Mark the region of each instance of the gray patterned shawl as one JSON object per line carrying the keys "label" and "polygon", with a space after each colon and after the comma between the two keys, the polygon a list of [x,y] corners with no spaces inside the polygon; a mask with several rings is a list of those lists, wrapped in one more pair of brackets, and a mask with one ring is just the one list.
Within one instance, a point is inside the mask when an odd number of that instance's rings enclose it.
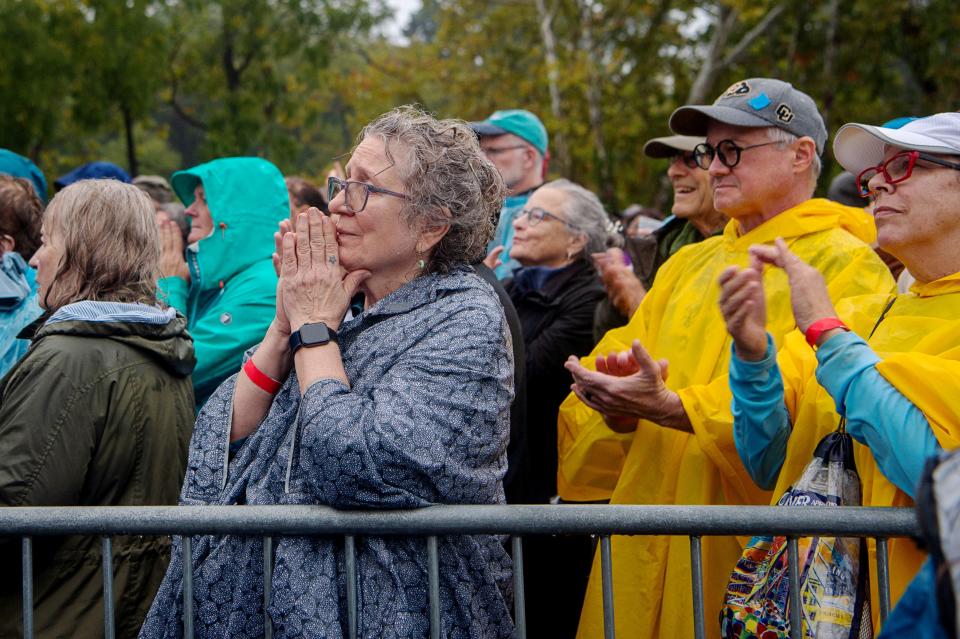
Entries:
{"label": "gray patterned shawl", "polygon": [[[341,326],[339,343],[351,389],[336,380],[319,380],[301,397],[295,371],[287,379],[262,423],[230,460],[227,456],[235,376],[223,383],[200,412],[192,439],[181,503],[187,505],[226,504],[312,504],[365,509],[417,508],[435,504],[502,504],[513,368],[509,333],[495,292],[475,275],[461,269],[450,274],[421,276]],[[346,586],[342,537],[292,537],[276,539],[271,602],[268,609],[276,637],[343,637],[346,633]],[[368,537],[357,539],[358,629],[360,637],[424,638],[429,633],[426,544],[424,538]],[[479,639],[510,637],[511,564],[497,537],[476,535],[441,538],[439,545],[442,630],[443,637]],[[193,538],[195,629],[198,638],[263,637],[262,540],[256,537],[206,536]],[[171,563],[140,634],[144,638],[182,636],[182,582],[181,539],[175,537]]]}

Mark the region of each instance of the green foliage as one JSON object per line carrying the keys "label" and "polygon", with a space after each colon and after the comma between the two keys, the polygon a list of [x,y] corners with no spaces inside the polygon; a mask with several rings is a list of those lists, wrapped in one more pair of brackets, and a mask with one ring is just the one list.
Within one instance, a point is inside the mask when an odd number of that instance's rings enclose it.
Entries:
{"label": "green foliage", "polygon": [[[878,123],[900,115],[919,115],[956,108],[960,100],[960,69],[952,62],[960,43],[960,12],[954,0],[890,0],[879,10],[875,0],[816,0],[806,3],[772,0],[544,0],[556,45],[558,114],[551,100],[541,14],[534,0],[425,0],[404,31],[408,42],[389,42],[375,32],[387,14],[382,0],[8,0],[0,3],[0,40],[6,43],[0,62],[0,146],[32,156],[52,177],[85,161],[107,159],[126,165],[136,157],[141,171],[164,172],[221,155],[257,154],[270,158],[285,171],[320,178],[332,159],[349,150],[359,129],[376,116],[399,104],[418,103],[441,116],[479,120],[497,108],[526,107],[542,116],[554,142],[564,139],[566,153],[555,143],[553,169],[604,194],[612,209],[634,201],[664,205],[661,176],[666,165],[642,157],[644,141],[666,133],[669,114],[687,100],[723,23],[730,27],[712,73],[706,74],[707,100],[740,78],[767,75],[787,80],[811,94],[824,109],[832,133],[848,120]],[[592,129],[589,105],[591,78],[597,89],[599,136]],[[827,173],[838,171],[827,153]]]}

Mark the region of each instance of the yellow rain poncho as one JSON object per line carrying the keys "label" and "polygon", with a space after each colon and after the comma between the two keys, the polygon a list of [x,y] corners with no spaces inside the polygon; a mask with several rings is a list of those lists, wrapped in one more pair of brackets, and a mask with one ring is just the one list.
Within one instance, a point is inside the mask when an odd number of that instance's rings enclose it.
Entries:
{"label": "yellow rain poncho", "polygon": [[[730,343],[719,307],[717,278],[726,265],[747,265],[749,246],[783,237],[793,252],[823,272],[833,299],[893,290],[894,282],[886,267],[866,244],[876,235],[871,219],[863,211],[816,198],[788,210],[740,237],[736,221],[730,221],[722,235],[682,249],[660,269],[654,284],[628,325],[609,332],[582,363],[593,369],[596,354],[627,350],[633,339],[639,339],[656,359],[665,358],[671,362],[667,386],[675,390],[686,389],[681,395],[688,413],[698,411],[695,399],[701,395],[709,400],[708,412],[731,401],[726,382]],[[742,469],[739,480],[721,470],[704,451],[700,436],[671,430],[641,419],[634,434],[618,435],[605,426],[602,416],[570,395],[561,406],[558,422],[559,463],[558,487],[561,498],[571,501],[609,500],[617,504],[767,504],[771,494],[757,489]],[[687,537],[613,537],[615,609],[618,635],[641,639],[692,636],[689,541]],[[716,637],[716,620],[730,571],[741,551],[740,543],[731,537],[705,537],[702,543],[707,626]],[[787,277],[780,269],[768,269],[764,276],[768,313],[768,328],[779,346],[782,336],[794,329]],[[582,616],[579,637],[586,638],[603,636],[599,561],[596,557]]]}
{"label": "yellow rain poncho", "polygon": [[[882,361],[876,365],[878,372],[924,413],[940,445],[945,449],[956,448],[960,443],[960,272],[928,284],[915,283],[908,294],[898,296],[868,342]],[[785,402],[794,426],[788,445],[786,459],[778,477],[774,495],[779,496],[799,477],[820,439],[837,428],[838,418],[834,401],[815,379],[816,356],[798,331],[788,336],[778,356],[778,362],[784,382]],[[864,506],[913,506],[913,501],[882,474],[869,448],[855,442],[855,462],[862,481]],[[910,539],[891,539],[889,543],[891,596],[894,604],[919,568],[925,556]],[[874,295],[845,300],[837,305],[838,316],[855,332],[866,340],[890,299],[891,295]],[[869,543],[873,612],[878,613],[875,545],[872,539]]]}

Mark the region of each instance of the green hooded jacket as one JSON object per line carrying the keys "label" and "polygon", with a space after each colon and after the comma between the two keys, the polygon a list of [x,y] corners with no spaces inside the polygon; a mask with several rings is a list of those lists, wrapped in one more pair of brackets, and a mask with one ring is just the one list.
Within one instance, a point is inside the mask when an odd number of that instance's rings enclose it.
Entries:
{"label": "green hooded jacket", "polygon": [[[180,315],[161,325],[120,320],[47,322],[37,332],[27,353],[0,382],[0,506],[135,506],[176,504],[185,470],[194,414],[193,388],[189,377],[195,361],[185,319]],[[38,637],[103,637],[101,547],[99,536],[39,536],[33,542],[34,631]],[[167,537],[116,536],[113,542],[113,588],[117,638],[135,638],[166,569],[170,543]],[[21,548],[18,538],[0,539],[0,563],[5,569],[0,581],[0,637],[21,637]]]}
{"label": "green hooded jacket", "polygon": [[273,235],[280,221],[289,217],[289,199],[283,176],[275,165],[261,158],[240,157],[219,159],[173,174],[171,184],[186,207],[194,202],[194,188],[202,182],[213,221],[213,233],[187,248],[186,256],[191,276],[190,286],[180,277],[163,278],[159,281],[160,299],[187,316],[196,352],[197,364],[193,377],[198,410],[222,381],[239,369],[244,351],[261,341],[274,316],[277,279],[271,259],[274,248]]}

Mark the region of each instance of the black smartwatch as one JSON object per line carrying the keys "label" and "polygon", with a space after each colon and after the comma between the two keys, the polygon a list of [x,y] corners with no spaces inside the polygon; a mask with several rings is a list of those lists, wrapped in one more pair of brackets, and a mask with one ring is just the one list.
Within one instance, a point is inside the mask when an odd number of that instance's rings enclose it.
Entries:
{"label": "black smartwatch", "polygon": [[292,355],[294,354],[302,347],[309,347],[320,346],[332,342],[337,343],[337,332],[321,322],[303,324],[299,330],[292,332],[289,338],[289,344]]}

